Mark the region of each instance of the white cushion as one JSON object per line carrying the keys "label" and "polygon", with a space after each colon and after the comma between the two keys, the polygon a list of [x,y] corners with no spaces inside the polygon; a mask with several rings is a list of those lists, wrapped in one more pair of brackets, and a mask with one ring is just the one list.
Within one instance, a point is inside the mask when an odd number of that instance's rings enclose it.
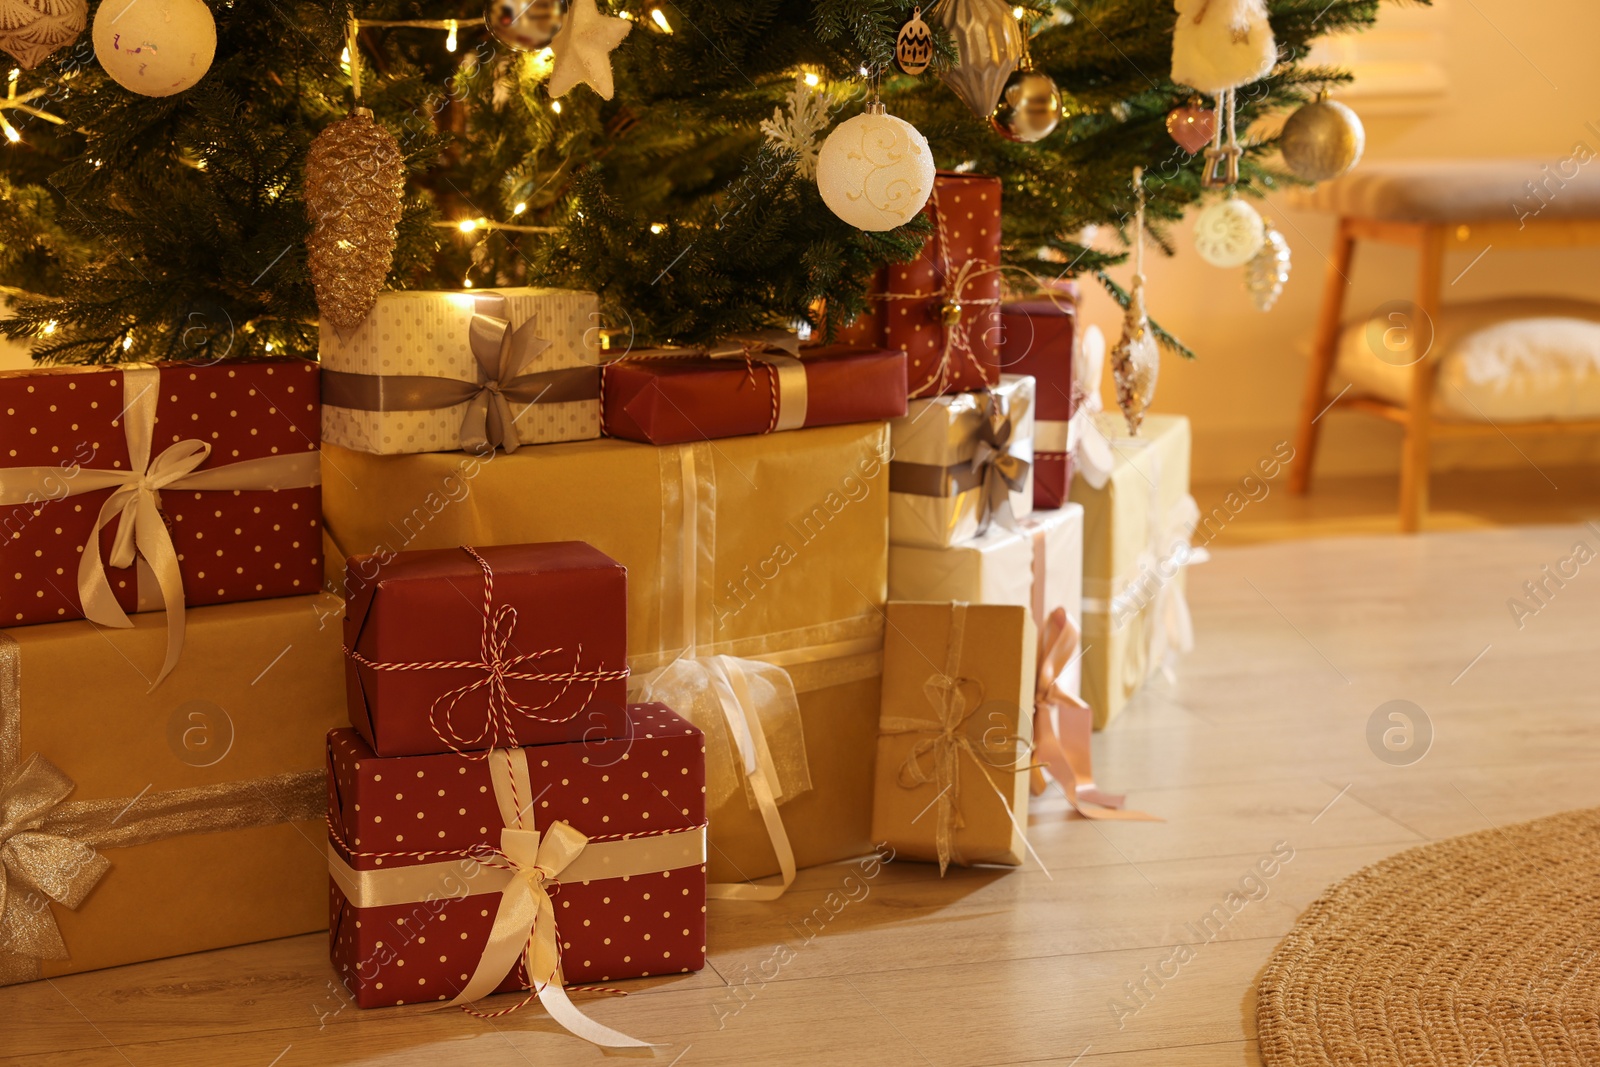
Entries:
{"label": "white cushion", "polygon": [[[1511,298],[1448,307],[1442,312],[1428,357],[1439,361],[1433,407],[1435,416],[1449,420],[1507,422],[1600,419],[1600,304],[1552,298]],[[1345,327],[1337,359],[1335,393],[1349,383],[1354,392],[1406,405],[1413,371],[1403,332],[1395,330],[1395,321],[1368,319]]]}

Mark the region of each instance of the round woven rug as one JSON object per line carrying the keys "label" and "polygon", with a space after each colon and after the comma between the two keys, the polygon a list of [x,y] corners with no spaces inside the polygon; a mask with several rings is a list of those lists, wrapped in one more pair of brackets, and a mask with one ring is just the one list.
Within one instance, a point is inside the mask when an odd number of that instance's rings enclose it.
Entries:
{"label": "round woven rug", "polygon": [[1257,1017],[1261,1056],[1267,1067],[1433,1067],[1595,1067],[1600,1064],[1600,809],[1573,812],[1421,846],[1375,864],[1337,884],[1311,906],[1276,950],[1259,979]]}

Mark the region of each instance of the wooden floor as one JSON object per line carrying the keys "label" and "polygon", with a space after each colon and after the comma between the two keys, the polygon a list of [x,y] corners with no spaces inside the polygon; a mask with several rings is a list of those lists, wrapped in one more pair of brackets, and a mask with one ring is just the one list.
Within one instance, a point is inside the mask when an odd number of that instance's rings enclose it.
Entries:
{"label": "wooden floor", "polygon": [[[632,997],[585,1000],[600,1021],[664,1043],[654,1060],[662,1065],[1058,1065],[1180,1067],[1253,1064],[1252,982],[1277,940],[1322,888],[1365,864],[1427,840],[1600,802],[1600,734],[1594,729],[1600,673],[1600,560],[1589,564],[1518,625],[1506,603],[1581,540],[1600,550],[1596,531],[1562,526],[1226,547],[1191,575],[1199,644],[1171,682],[1155,682],[1096,743],[1100,777],[1166,823],[1107,825],[1065,819],[1059,799],[1036,810],[1029,835],[1040,861],[1018,871],[954,871],[942,883],[928,866],[892,862],[811,936],[799,924],[846,884],[851,867],[814,868],[778,903],[713,905],[710,966],[700,975],[632,983]],[[537,1007],[491,1022],[425,1008],[361,1011],[346,1003],[313,936],[0,990],[0,1055],[7,1063],[67,1065],[555,1065],[601,1063],[603,1054],[556,1030]],[[1432,745],[1408,767],[1381,761],[1368,744],[1369,718],[1390,700],[1414,701],[1431,725]],[[1293,857],[1263,878],[1258,863],[1275,852]]]}

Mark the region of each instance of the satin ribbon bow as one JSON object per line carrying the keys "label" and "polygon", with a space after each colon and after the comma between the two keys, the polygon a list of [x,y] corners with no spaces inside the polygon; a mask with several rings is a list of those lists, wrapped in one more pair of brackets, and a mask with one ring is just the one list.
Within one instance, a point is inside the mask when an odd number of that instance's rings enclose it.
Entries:
{"label": "satin ribbon bow", "polygon": [[977,535],[985,533],[996,516],[1008,528],[1016,524],[1010,501],[1010,492],[1023,490],[1031,464],[1011,451],[1015,426],[1004,397],[989,392],[987,410],[979,431],[979,438],[971,463],[971,471],[980,478],[980,488]]}
{"label": "satin ribbon bow", "polygon": [[587,837],[567,823],[557,821],[544,831],[508,827],[502,830],[501,851],[515,873],[502,892],[486,948],[470,981],[449,1006],[463,1006],[490,994],[513,971],[519,959],[525,959],[529,985],[552,1018],[578,1036],[604,1047],[650,1047],[650,1043],[635,1039],[589,1019],[569,999],[563,985],[555,911],[550,891],[563,871],[574,862],[588,844]]}
{"label": "satin ribbon bow", "polygon": [[1158,571],[1159,580],[1145,634],[1146,671],[1170,670],[1172,661],[1180,654],[1192,651],[1194,646],[1194,632],[1191,614],[1185,594],[1177,580],[1179,570],[1188,565],[1206,562],[1210,555],[1205,549],[1192,547],[1191,538],[1200,518],[1198,506],[1187,493],[1171,511],[1154,539],[1154,557],[1174,573],[1169,577]]}
{"label": "satin ribbon bow", "polygon": [[485,294],[476,298],[480,310],[473,315],[469,328],[469,345],[483,375],[477,394],[470,400],[463,418],[460,439],[463,450],[476,451],[500,446],[513,454],[521,445],[508,392],[523,384],[530,364],[553,343],[535,332],[536,318],[531,317],[517,327],[497,313],[505,310],[506,298],[497,294]]}
{"label": "satin ribbon bow", "polygon": [[1094,783],[1091,756],[1092,708],[1065,690],[1061,680],[1077,652],[1080,634],[1063,607],[1058,607],[1051,612],[1040,635],[1039,669],[1034,702],[1034,752],[1038,761],[1031,770],[1030,792],[1037,797],[1047,789],[1045,770],[1058,781],[1072,807],[1085,818],[1162,821],[1143,812],[1122,810],[1126,797],[1099,790]]}
{"label": "satin ribbon bow", "polygon": [[1073,414],[1068,422],[1066,450],[1072,458],[1072,471],[1081,474],[1090,488],[1103,489],[1114,466],[1114,457],[1110,441],[1095,421],[1095,416],[1104,409],[1100,390],[1106,352],[1104,335],[1097,326],[1091,325],[1084,331],[1073,367]]}
{"label": "satin ribbon bow", "polygon": [[[920,722],[913,724],[885,723],[883,732],[931,734],[917,742],[901,765],[898,774],[900,785],[907,789],[930,784],[938,788],[935,839],[941,877],[952,860],[960,861],[954,847],[954,832],[966,824],[960,810],[960,780],[958,762],[963,752],[981,764],[979,748],[964,728],[981,703],[981,683],[976,680],[939,673],[929,677],[924,684],[924,693],[935,712],[935,726]],[[978,698],[969,700],[966,691],[970,686],[979,688]],[[923,762],[931,756],[931,768]]]}
{"label": "satin ribbon bow", "polygon": [[[38,976],[38,961],[66,959],[68,952],[47,901],[34,897],[32,891],[73,910],[79,906],[110,867],[109,861],[89,846],[70,837],[50,832],[50,816],[63,804],[76,785],[70,777],[36,753],[23,762],[0,788],[0,982],[29,980]],[[4,961],[14,958],[22,970],[13,976]]]}

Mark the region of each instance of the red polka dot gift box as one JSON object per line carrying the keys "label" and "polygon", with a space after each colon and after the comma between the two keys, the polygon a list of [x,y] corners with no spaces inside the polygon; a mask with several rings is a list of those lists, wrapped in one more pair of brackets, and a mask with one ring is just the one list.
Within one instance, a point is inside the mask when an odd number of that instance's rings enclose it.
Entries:
{"label": "red polka dot gift box", "polygon": [[546,987],[540,998],[558,1021],[568,1017],[561,986],[691,972],[705,965],[705,882],[704,736],[663,704],[631,706],[626,737],[473,753],[381,758],[351,729],[329,733],[330,949],[340,979],[361,1007],[475,999],[490,992]]}
{"label": "red polka dot gift box", "polygon": [[168,657],[156,678],[166,677],[182,653],[183,607],[314,593],[321,587],[318,366],[301,360],[239,360],[206,365],[171,363],[101,367],[57,367],[0,373],[0,623],[14,625],[86,618],[105,626],[126,627],[129,612],[166,609],[169,629]]}
{"label": "red polka dot gift box", "polygon": [[907,353],[908,395],[914,399],[984,388],[998,383],[1000,374],[1001,220],[1001,181],[997,178],[940,171],[925,212],[934,226],[919,255],[909,263],[887,265],[874,286],[871,311],[843,330],[838,340],[845,343],[878,344]]}
{"label": "red polka dot gift box", "polygon": [[348,702],[352,724],[376,754],[389,757],[621,737],[627,731],[627,573],[621,564],[584,542],[568,541],[350,556],[346,563],[344,635]]}

